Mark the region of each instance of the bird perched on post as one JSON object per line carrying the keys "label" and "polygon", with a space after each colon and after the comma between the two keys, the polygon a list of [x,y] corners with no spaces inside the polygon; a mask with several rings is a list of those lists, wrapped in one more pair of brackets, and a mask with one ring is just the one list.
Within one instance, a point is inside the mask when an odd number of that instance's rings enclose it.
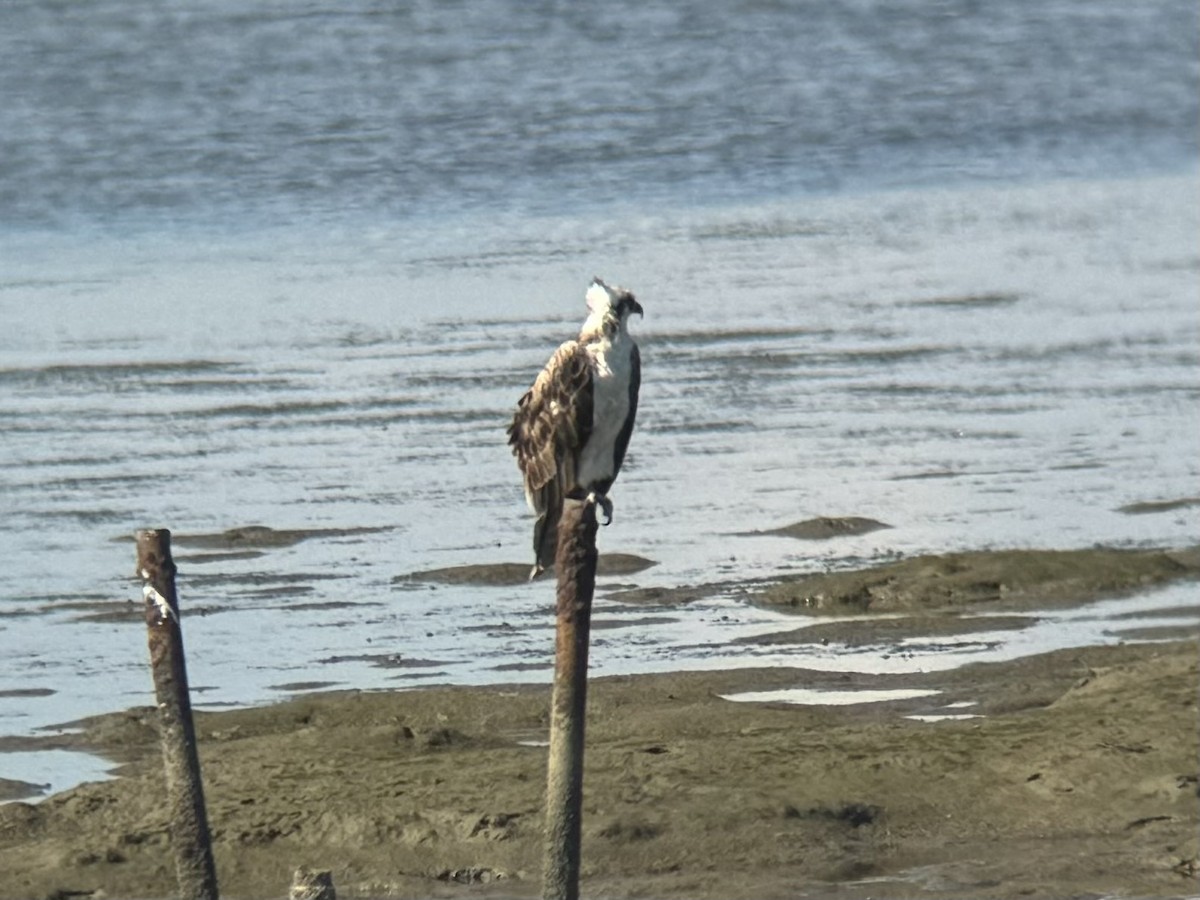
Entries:
{"label": "bird perched on post", "polygon": [[564,342],[554,353],[529,390],[521,398],[508,431],[509,441],[523,476],[526,497],[536,516],[533,543],[536,561],[530,576],[531,580],[553,564],[557,547],[557,528],[564,498],[596,502],[604,512],[606,526],[612,519],[612,505],[607,495],[622,465],[635,420],[640,382],[640,357],[638,347],[626,328],[631,313],[644,314],[633,293],[595,277],[585,296],[589,313],[577,339]]}

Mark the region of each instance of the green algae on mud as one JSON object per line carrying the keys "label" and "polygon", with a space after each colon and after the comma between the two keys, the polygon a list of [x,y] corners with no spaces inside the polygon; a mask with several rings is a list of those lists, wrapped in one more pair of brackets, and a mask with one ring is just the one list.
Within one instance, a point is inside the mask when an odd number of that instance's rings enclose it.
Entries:
{"label": "green algae on mud", "polygon": [[1200,579],[1200,546],[1174,550],[1130,550],[1103,548],[1080,550],[994,550],[918,556],[853,570],[794,574],[753,582],[717,582],[676,587],[641,587],[605,592],[605,599],[649,606],[676,606],[724,594],[736,595],[743,601],[786,612],[852,616],[879,613],[943,615],[986,612],[1017,612],[1073,605],[1187,579]]}
{"label": "green algae on mud", "polygon": [[1078,603],[1184,579],[1200,577],[1200,547],[1177,551],[1096,549],[1061,551],[1017,550],[968,552],[910,558],[862,570],[790,576],[753,593],[752,602],[795,611],[829,614],[973,610],[1001,607],[1009,611]]}

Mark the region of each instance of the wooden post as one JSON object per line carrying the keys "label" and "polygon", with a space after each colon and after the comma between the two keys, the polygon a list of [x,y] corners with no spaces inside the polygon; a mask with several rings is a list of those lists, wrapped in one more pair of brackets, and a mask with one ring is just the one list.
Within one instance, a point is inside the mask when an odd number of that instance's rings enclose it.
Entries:
{"label": "wooden post", "polygon": [[558,525],[558,543],[556,556],[557,590],[556,661],[551,713],[545,820],[545,846],[542,900],[577,900],[579,893],[585,715],[590,617],[594,591],[597,557],[596,542],[597,524],[594,503],[566,500]]}
{"label": "wooden post", "polygon": [[150,659],[159,715],[162,754],[164,759],[171,834],[181,900],[218,900],[218,888],[204,801],[187,678],[175,582],[176,567],[171,556],[169,530],[136,531],[137,553],[137,572],[144,582],[145,611]]}

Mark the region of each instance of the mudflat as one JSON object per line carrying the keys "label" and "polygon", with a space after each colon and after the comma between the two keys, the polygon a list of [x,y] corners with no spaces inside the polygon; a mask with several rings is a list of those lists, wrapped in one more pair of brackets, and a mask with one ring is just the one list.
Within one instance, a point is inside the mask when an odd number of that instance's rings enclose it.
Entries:
{"label": "mudflat", "polygon": [[[960,898],[1097,896],[1186,897],[1197,894],[1200,730],[1197,619],[1156,641],[1074,649],[942,672],[876,676],[773,668],[602,678],[590,684],[584,809],[583,896],[622,898]],[[298,865],[330,869],[343,897],[525,897],[538,895],[549,687],[539,685],[314,694],[267,707],[196,715],[206,795],[223,897],[282,897]],[[153,709],[143,708],[87,720],[81,733],[35,739],[39,746],[87,747],[123,763],[118,779],[76,787],[36,804],[13,802],[0,807],[0,898],[170,896],[175,887]],[[1077,556],[1010,553],[930,557],[808,583],[799,578],[765,589],[757,600],[809,612],[885,610],[896,618],[841,622],[813,639],[851,641],[856,628],[949,635],[964,629],[960,613],[982,611],[1001,619],[1039,603],[1076,603],[1196,574],[1195,554],[1088,551]],[[727,699],[740,693],[788,690],[905,692],[905,699],[828,706]]]}

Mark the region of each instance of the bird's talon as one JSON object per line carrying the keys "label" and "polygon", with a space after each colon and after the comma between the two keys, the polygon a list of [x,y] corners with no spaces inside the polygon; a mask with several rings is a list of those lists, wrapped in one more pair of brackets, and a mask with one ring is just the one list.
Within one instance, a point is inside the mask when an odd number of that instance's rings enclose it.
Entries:
{"label": "bird's talon", "polygon": [[601,495],[593,491],[588,494],[586,498],[586,502],[593,505],[598,506],[603,514],[604,520],[600,523],[605,526],[610,525],[613,520],[612,514],[613,510],[613,505],[610,499],[605,495]]}

